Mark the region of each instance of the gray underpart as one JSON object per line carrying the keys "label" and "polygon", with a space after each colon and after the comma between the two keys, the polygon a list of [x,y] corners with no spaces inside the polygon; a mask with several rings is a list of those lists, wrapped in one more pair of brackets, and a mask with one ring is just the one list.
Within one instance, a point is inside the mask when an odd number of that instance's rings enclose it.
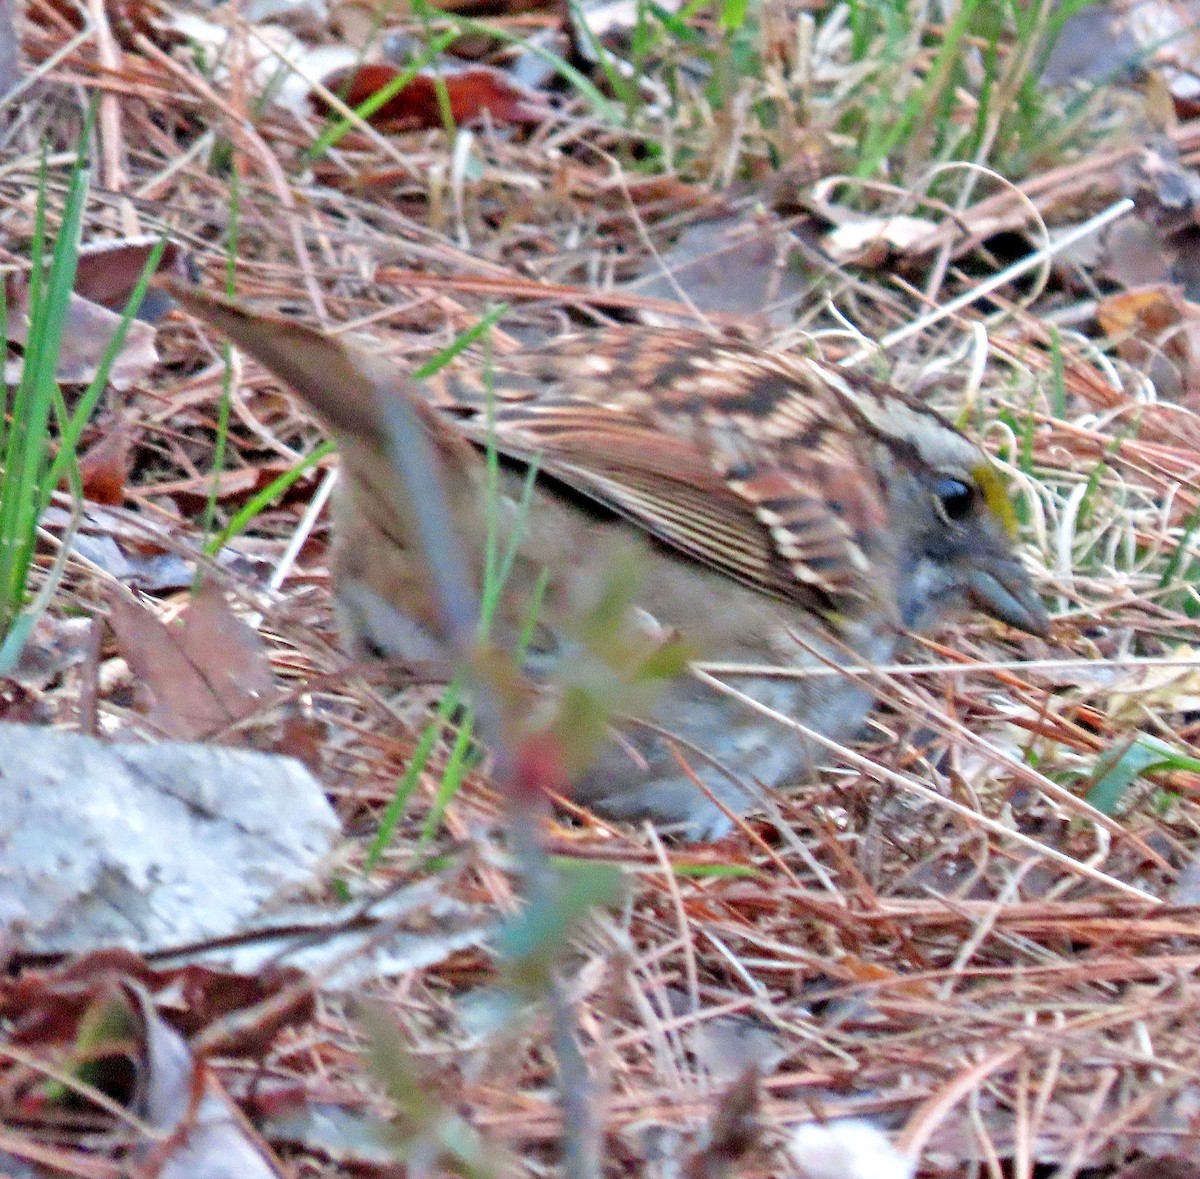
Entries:
{"label": "gray underpart", "polygon": [[[734,828],[731,818],[695,783],[698,778],[727,809],[740,817],[763,806],[763,791],[802,787],[827,757],[801,733],[687,675],[665,692],[656,711],[656,727],[679,739],[675,742],[635,721],[622,733],[622,739],[606,742],[595,764],[575,783],[574,799],[610,818],[628,821],[649,819],[662,830],[693,843],[720,839]],[[736,688],[782,715],[802,718],[805,724],[835,741],[851,740],[860,732],[873,703],[873,694],[865,687],[841,676],[809,682],[800,703],[798,681],[774,678],[736,678]]]}

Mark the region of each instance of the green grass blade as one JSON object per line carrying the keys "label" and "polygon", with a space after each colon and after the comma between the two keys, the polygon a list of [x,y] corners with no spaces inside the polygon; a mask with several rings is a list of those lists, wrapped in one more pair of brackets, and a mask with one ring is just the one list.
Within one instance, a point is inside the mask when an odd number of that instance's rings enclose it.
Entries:
{"label": "green grass blade", "polygon": [[207,542],[204,547],[205,553],[211,556],[216,554],[229,540],[243,532],[259,514],[278,500],[307,472],[334,451],[334,445],[330,440],[318,445],[309,454],[273,480],[248,500],[242,508],[234,514],[224,528]]}
{"label": "green grass blade", "polygon": [[22,608],[36,544],[37,524],[55,484],[52,478],[56,467],[50,463],[52,411],[63,402],[55,377],[68,318],[77,267],[90,175],[86,164],[94,107],[82,134],[48,271],[46,267],[48,168],[44,155],[40,174],[28,298],[28,325],[21,378],[11,401],[11,415],[3,441],[4,467],[0,480],[0,635],[7,637]]}

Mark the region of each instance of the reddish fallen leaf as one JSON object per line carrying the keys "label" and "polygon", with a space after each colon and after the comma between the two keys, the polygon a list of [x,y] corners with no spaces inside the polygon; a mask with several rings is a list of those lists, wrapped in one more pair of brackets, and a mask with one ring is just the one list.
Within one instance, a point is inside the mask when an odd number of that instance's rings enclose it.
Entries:
{"label": "reddish fallen leaf", "polygon": [[[181,38],[172,35],[162,27],[160,6],[153,0],[105,0],[106,15],[114,36],[123,49],[138,51],[138,36],[145,36],[165,49],[183,43]],[[45,8],[72,29],[82,30],[84,26],[83,10],[68,0],[44,0]],[[45,17],[35,5],[30,6],[29,20],[36,19],[44,26],[50,26]]]}
{"label": "reddish fallen leaf", "polygon": [[[1156,336],[1178,325],[1189,313],[1189,305],[1179,289],[1162,284],[1133,288],[1102,300],[1097,307],[1097,317],[1106,334],[1113,337],[1131,336],[1135,334]],[[1196,316],[1194,306],[1190,316]]]}
{"label": "reddish fallen leaf", "polygon": [[[133,238],[109,239],[90,242],[82,247],[78,261],[75,285],[76,294],[119,314],[124,310],[158,240],[154,235]],[[179,246],[172,242],[166,242],[155,273],[172,273],[186,278],[188,271],[187,260]],[[170,307],[170,300],[152,289],[148,292],[138,313],[140,319],[152,323],[163,316]]]}
{"label": "reddish fallen leaf", "polygon": [[49,710],[40,693],[32,690],[14,679],[0,677],[0,722],[9,723],[48,723]]}
{"label": "reddish fallen leaf", "polygon": [[[488,66],[472,66],[457,72],[443,71],[441,77],[448,95],[451,116],[457,125],[468,125],[479,120],[486,112],[496,122],[514,124],[539,124],[552,117],[553,112],[540,96],[517,85],[503,72]],[[390,132],[441,127],[443,122],[437,94],[438,84],[434,75],[422,73],[413,78],[406,86],[369,116],[369,122],[377,129]],[[338,71],[323,80],[325,87],[341,97],[348,106],[355,107],[378,93],[401,73],[398,68],[385,63],[370,63],[351,71]],[[329,114],[326,104],[315,93],[311,98],[318,110]]]}
{"label": "reddish fallen leaf", "polygon": [[254,975],[235,974],[195,963],[162,969],[151,967],[141,955],[123,948],[105,948],[49,970],[24,970],[20,975],[0,980],[0,1016],[5,1022],[11,1044],[44,1045],[68,1043],[75,1039],[78,1020],[104,987],[115,979],[136,981],[153,994],[169,993],[173,1025],[189,1038],[205,1031],[219,1020],[228,1020],[269,1004],[271,1021],[261,1024],[262,1032],[232,1045],[228,1036],[222,1042],[226,1055],[260,1053],[285,1023],[278,1018],[280,1008],[269,1003],[281,996],[299,996],[297,1003],[288,1002],[286,1026],[300,1026],[313,1016],[314,1001],[304,973],[295,967],[276,966]]}
{"label": "reddish fallen leaf", "polygon": [[1119,352],[1131,365],[1147,373],[1154,382],[1159,398],[1192,407],[1200,406],[1200,305],[1187,300],[1179,288],[1165,284],[1154,284],[1117,293],[1100,301],[1097,308],[1097,318],[1106,335],[1116,340]]}
{"label": "reddish fallen leaf", "polygon": [[1174,109],[1177,119],[1182,122],[1189,121],[1200,117],[1200,101],[1195,98],[1185,98],[1172,95]]}
{"label": "reddish fallen leaf", "polygon": [[120,418],[79,460],[79,469],[84,497],[88,500],[112,506],[120,505],[125,499],[126,480],[129,474],[132,433],[126,420]]}
{"label": "reddish fallen leaf", "polygon": [[320,773],[324,766],[324,751],[329,739],[328,725],[316,717],[301,715],[293,710],[285,714],[278,727],[272,747],[273,751],[298,760],[315,775]]}
{"label": "reddish fallen leaf", "polygon": [[206,581],[178,620],[169,627],[131,597],[114,589],[109,595],[110,621],[121,653],[137,680],[151,695],[150,720],[168,737],[191,741],[216,733],[268,706],[279,693],[265,648],[257,634],[233,614],[216,582]]}

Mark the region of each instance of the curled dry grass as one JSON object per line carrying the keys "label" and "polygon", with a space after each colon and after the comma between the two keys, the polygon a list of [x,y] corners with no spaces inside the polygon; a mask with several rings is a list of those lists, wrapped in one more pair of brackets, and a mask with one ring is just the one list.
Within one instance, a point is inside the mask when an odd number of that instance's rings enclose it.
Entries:
{"label": "curled dry grass", "polygon": [[[1102,762],[1143,731],[1197,755],[1195,598],[1186,557],[1197,512],[1198,421],[1085,340],[1063,335],[1060,366],[1042,320],[1010,306],[979,347],[980,307],[885,357],[892,378],[958,414],[971,389],[970,423],[1009,466],[1019,491],[1027,550],[1058,617],[1052,641],[1004,638],[979,621],[924,644],[887,685],[872,740],[779,804],[785,834],[764,823],[714,849],[680,849],[596,822],[562,823],[549,833],[554,850],[626,863],[636,886],[628,908],[593,920],[570,964],[582,1045],[605,1086],[611,1164],[634,1166],[648,1124],[699,1125],[732,1068],[771,1043],[764,1112],[770,1128],[853,1113],[875,1116],[931,1171],[967,1160],[1029,1176],[1034,1162],[1062,1162],[1064,1175],[1138,1151],[1183,1151],[1200,1061],[1200,937],[1193,907],[1200,777],[1181,769],[1152,773],[1112,819],[1082,801]],[[284,112],[253,117],[237,73],[219,82],[143,39],[121,51],[102,34],[77,40],[50,18],[29,30],[27,49],[46,69],[0,142],[0,202],[10,243],[26,234],[39,139],[70,145],[79,118],[75,87],[102,95],[92,236],[164,229],[187,246],[212,285],[222,281],[237,171],[238,290],[374,336],[412,367],[445,346],[498,299],[513,304],[495,346],[516,347],[519,334],[626,315],[655,302],[611,285],[642,272],[680,227],[718,206],[749,211],[763,190],[712,192],[699,181],[760,169],[770,144],[737,95],[719,111],[695,99],[684,174],[649,178],[630,167],[639,142],[598,121],[579,104],[523,139],[492,128],[472,132],[470,180],[441,133],[360,134],[311,167],[300,155],[318,128]],[[351,829],[369,834],[415,744],[420,707],[345,671],[334,641],[321,523],[275,592],[268,588],[315,478],[232,541],[221,577],[264,619],[277,673],[326,725],[324,776]],[[538,1016],[510,1029],[503,1047],[479,1047],[458,1000],[491,979],[484,959],[466,955],[378,987],[418,1051],[445,1073],[475,1124],[540,1163],[559,1137]],[[188,327],[173,323],[159,333],[168,367],[126,400],[137,419],[135,462],[120,520],[164,527],[184,551],[198,546],[224,369],[217,352]],[[835,359],[857,346],[847,328],[877,339],[925,309],[920,293],[871,273],[825,271],[817,275],[802,319],[809,338]],[[236,368],[226,483],[258,484],[316,444],[317,432],[260,372]],[[475,779],[450,805],[439,847],[476,849],[455,887],[507,910],[512,887],[480,842],[497,807]],[[339,1018],[332,1005],[303,1050],[284,1044],[269,1063],[278,1070],[351,1082],[354,1066],[332,1047]],[[431,773],[398,828],[381,877],[402,881],[437,783]],[[976,256],[945,253],[936,301],[971,283]],[[97,608],[105,575],[76,565],[65,604]],[[101,706],[108,727],[137,727],[115,696]],[[70,680],[53,702],[63,715],[72,707]],[[1035,195],[1079,191],[1034,180]],[[1197,129],[1176,133],[1186,154]]]}

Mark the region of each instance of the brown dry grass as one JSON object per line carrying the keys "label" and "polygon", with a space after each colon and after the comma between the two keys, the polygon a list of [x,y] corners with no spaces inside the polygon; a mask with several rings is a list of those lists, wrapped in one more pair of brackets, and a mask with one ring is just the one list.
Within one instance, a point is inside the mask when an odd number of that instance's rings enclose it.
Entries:
{"label": "brown dry grass", "polygon": [[[1117,820],[1099,816],[1082,802],[1100,755],[1145,730],[1197,754],[1195,590],[1159,584],[1197,511],[1199,423],[1191,409],[1153,402],[1139,376],[1075,338],[1063,340],[1065,414],[1050,412],[1051,355],[1041,322],[1017,311],[994,323],[982,358],[972,312],[888,357],[892,378],[959,410],[971,360],[985,359],[970,415],[992,447],[1013,458],[1028,547],[1058,618],[1052,642],[1004,640],[982,623],[927,645],[889,685],[873,741],[779,804],[788,837],[761,823],[714,849],[665,848],[649,834],[565,821],[548,835],[553,850],[625,863],[635,884],[628,907],[596,918],[577,943],[569,974],[582,1047],[603,1088],[609,1166],[636,1171],[650,1126],[703,1127],[749,1041],[719,1051],[713,1039],[768,1034],[779,1054],[764,1083],[768,1145],[796,1122],[869,1114],[919,1157],[922,1172],[1030,1176],[1041,1163],[1066,1176],[1143,1151],[1197,1156],[1200,933],[1194,883],[1200,836],[1196,774],[1154,774]],[[80,123],[79,94],[103,94],[90,236],[165,230],[190,250],[212,286],[222,282],[232,187],[203,138],[225,139],[238,182],[238,291],[295,306],[320,321],[371,331],[413,365],[446,345],[497,299],[513,303],[499,346],[530,324],[553,331],[571,317],[595,323],[653,302],[603,285],[639,273],[678,228],[714,202],[702,181],[720,161],[696,161],[687,177],[652,183],[620,163],[629,144],[576,109],[526,136],[480,128],[472,147],[483,176],[459,182],[443,133],[361,134],[311,169],[299,157],[316,128],[283,113],[252,117],[244,78],[210,81],[193,64],[142,39],[121,49],[109,30],[70,47],[71,29],[36,2],[25,49],[47,67],[0,143],[0,202],[11,249],[29,230],[40,138],[68,147]],[[265,588],[304,506],[295,495],[258,519],[221,576],[265,617],[276,672],[328,727],[324,777],[351,827],[369,832],[416,740],[412,721],[367,682],[347,679],[335,650],[320,523],[277,593]],[[473,1124],[543,1168],[559,1135],[543,1017],[535,1014],[486,1047],[464,1025],[460,998],[492,979],[487,959],[471,953],[374,987]],[[126,399],[137,418],[135,461],[122,518],[165,524],[185,549],[201,543],[196,523],[207,487],[223,366],[190,329],[176,322],[159,333],[168,367]],[[236,369],[229,465],[250,475],[311,448],[317,432],[259,371]],[[922,302],[869,273],[826,276],[804,319],[813,339],[836,357],[845,321],[874,338],[915,317]],[[452,888],[465,899],[509,911],[513,884],[483,848],[494,808],[481,781],[453,801],[439,846],[468,857]],[[333,1002],[308,1030],[275,1047],[263,1066],[332,1095],[357,1093],[359,1063],[345,1052],[341,1011]],[[400,826],[379,879],[402,883],[436,782],[431,777]],[[96,610],[104,578],[74,567],[64,601]],[[1076,174],[1032,183],[1050,216],[1074,193]],[[109,726],[138,724],[114,699],[100,705]],[[752,876],[687,874],[724,863],[755,868]],[[72,711],[69,682],[52,702],[61,719]],[[1186,153],[1200,132],[1193,124],[1175,135]],[[1112,176],[1113,162],[1100,156],[1091,180]]]}

